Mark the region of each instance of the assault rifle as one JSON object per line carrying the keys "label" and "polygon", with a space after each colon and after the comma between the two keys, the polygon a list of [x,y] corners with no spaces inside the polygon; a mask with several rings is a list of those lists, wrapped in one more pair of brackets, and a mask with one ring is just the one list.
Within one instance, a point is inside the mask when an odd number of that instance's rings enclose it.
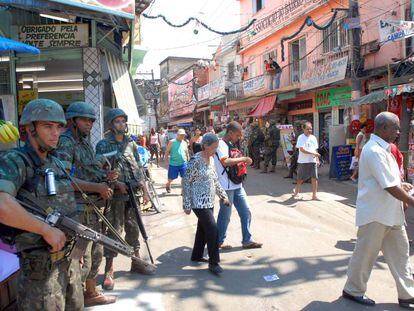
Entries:
{"label": "assault rifle", "polygon": [[134,211],[138,226],[147,248],[150,259],[152,264],[154,264],[154,261],[149,247],[148,240],[148,236],[145,229],[142,219],[140,209],[137,203],[133,186],[132,187],[131,183],[126,183],[128,192],[129,200],[132,207]]}
{"label": "assault rifle", "polygon": [[140,263],[145,266],[153,266],[155,272],[155,266],[148,263],[134,255],[134,249],[126,243],[114,240],[87,227],[58,212],[47,213],[33,204],[30,204],[17,200],[17,202],[33,214],[48,224],[61,230],[71,237],[75,239],[75,245],[71,252],[70,258],[75,259],[80,259],[84,254],[89,241],[103,245],[105,248],[128,257],[135,261]]}

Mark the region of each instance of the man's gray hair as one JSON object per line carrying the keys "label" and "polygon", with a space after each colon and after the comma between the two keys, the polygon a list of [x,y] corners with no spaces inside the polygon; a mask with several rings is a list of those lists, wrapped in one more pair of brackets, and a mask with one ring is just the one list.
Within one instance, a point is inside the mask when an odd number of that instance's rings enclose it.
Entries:
{"label": "man's gray hair", "polygon": [[380,112],[375,118],[375,122],[374,120],[375,125],[375,129],[383,128],[384,127],[388,125],[398,123],[399,119],[397,115],[393,113],[389,112]]}
{"label": "man's gray hair", "polygon": [[210,146],[215,143],[219,141],[219,140],[216,134],[210,133],[205,133],[202,138],[201,145],[202,147],[206,145],[209,146]]}

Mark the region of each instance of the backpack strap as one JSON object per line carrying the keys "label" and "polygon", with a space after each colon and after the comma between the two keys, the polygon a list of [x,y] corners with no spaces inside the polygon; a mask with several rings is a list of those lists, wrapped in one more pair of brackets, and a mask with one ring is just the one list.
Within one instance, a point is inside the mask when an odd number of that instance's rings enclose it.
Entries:
{"label": "backpack strap", "polygon": [[21,158],[25,164],[26,168],[26,181],[22,188],[30,192],[35,194],[37,196],[36,190],[36,186],[39,181],[39,176],[41,175],[40,168],[42,164],[41,160],[39,159],[37,155],[33,154],[33,151],[29,150],[29,149],[25,147],[23,148],[17,148],[13,149]]}

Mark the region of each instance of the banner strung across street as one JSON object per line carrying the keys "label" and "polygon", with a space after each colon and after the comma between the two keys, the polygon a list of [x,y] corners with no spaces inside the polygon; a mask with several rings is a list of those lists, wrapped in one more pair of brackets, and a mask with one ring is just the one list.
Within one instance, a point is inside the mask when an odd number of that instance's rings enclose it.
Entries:
{"label": "banner strung across street", "polygon": [[379,20],[379,24],[380,44],[383,44],[403,40],[412,36],[414,36],[414,21],[390,20]]}

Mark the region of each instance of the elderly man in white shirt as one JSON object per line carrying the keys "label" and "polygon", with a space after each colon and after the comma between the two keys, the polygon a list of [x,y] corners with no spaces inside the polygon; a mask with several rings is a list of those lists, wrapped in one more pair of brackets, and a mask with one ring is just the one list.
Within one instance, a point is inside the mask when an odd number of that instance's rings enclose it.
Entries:
{"label": "elderly man in white shirt", "polygon": [[413,186],[401,182],[398,166],[390,151],[389,143],[394,142],[400,130],[399,119],[395,114],[388,112],[382,112],[375,119],[375,134],[371,135],[370,141],[364,146],[359,165],[359,177],[356,216],[356,224],[358,228],[356,245],[348,267],[348,278],[343,291],[343,297],[364,305],[376,305],[374,301],[365,296],[369,276],[381,250],[396,282],[398,294],[398,300],[401,307],[410,307],[414,302],[414,283],[409,260],[409,244],[404,224],[405,219],[403,207],[403,203],[414,206],[414,198],[407,193]]}

